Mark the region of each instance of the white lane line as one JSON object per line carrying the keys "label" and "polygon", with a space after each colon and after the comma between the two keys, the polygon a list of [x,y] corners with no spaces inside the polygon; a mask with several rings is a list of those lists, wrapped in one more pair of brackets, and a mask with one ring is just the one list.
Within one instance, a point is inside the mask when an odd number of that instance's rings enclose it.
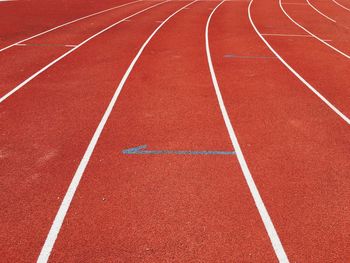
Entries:
{"label": "white lane line", "polygon": [[248,16],[251,24],[255,31],[265,44],[278,59],[296,76],[299,80],[317,96],[331,109],[348,124],[350,124],[350,119],[338,109],[331,103],[319,92],[309,83],[297,72],[276,52],[268,42],[262,35],[258,30],[252,19],[251,14],[251,7],[254,0],[251,0],[251,1],[248,7]]}
{"label": "white lane line", "polygon": [[103,13],[116,9],[132,4],[142,1],[138,0],[137,1],[133,1],[128,3],[117,6],[107,9],[88,15],[74,20],[60,25],[32,36],[12,44],[1,49],[0,48],[0,52],[1,52],[12,47],[16,45],[32,39],[50,32],[63,27],[69,25],[87,18],[89,18]]}
{"label": "white lane line", "polygon": [[194,1],[181,8],[176,11],[164,20],[153,32],[144,43],[141,47],[126,71],[117,88],[101,120],[90,142],[78,167],[71,182],[64,198],[57,213],[41,251],[37,261],[39,263],[46,263],[48,260],[66,215],[71,203],[80,181],[88,164],[92,154],[99,139],[106,123],[112,111],[121,92],[123,87],[135,65],[142,53],[148,44],[157,32],[174,16],[185,8],[198,1]]}
{"label": "white lane line", "polygon": [[335,23],[336,23],[336,20],[333,19],[329,17],[316,8],[313,4],[311,4],[309,0],[306,0],[306,1],[310,7],[312,7],[314,10],[327,19]]}
{"label": "white lane line", "polygon": [[318,40],[325,45],[332,49],[336,52],[340,54],[349,59],[350,59],[350,56],[347,54],[343,52],[331,45],[314,34],[308,30],[304,27],[302,26],[289,16],[287,12],[285,10],[282,4],[282,2],[283,1],[279,0],[279,5],[284,14],[296,25],[303,30]]}
{"label": "white lane line", "polygon": [[230,138],[238,159],[240,166],[257,208],[271,242],[274,250],[279,262],[289,262],[286,254],[283,247],[276,230],[266,208],[251,174],[238,141],[225,106],[215,72],[213,65],[210,51],[209,40],[209,27],[211,18],[218,7],[226,1],[224,0],[212,11],[207,21],[205,32],[206,50],[208,63],[213,84],[226,127],[228,131]]}
{"label": "white lane line", "polygon": [[28,78],[6,94],[0,98],[0,104],[9,97],[23,87],[29,82],[39,75],[71,53],[73,52],[91,40],[108,30],[123,22],[128,19],[144,12],[155,7],[170,1],[171,0],[167,0],[162,2],[161,2],[146,8],[131,15],[111,25],[95,34],[82,42],[75,47],[71,49],[53,61],[35,73]]}
{"label": "white lane line", "polygon": [[[266,33],[261,35],[270,36],[285,37],[305,37],[312,38],[312,36],[311,35],[301,34],[278,34],[270,33]],[[323,39],[323,41],[327,41],[328,42],[333,40],[331,40],[327,39]]]}
{"label": "white lane line", "polygon": [[47,47],[49,46],[58,47],[62,46],[67,47],[75,47],[78,45],[69,45],[71,44],[66,45],[62,44],[64,45],[48,44],[16,44],[16,46],[31,46],[44,47],[42,46]]}
{"label": "white lane line", "polygon": [[350,11],[350,9],[342,5],[336,1],[334,0],[332,0],[333,2],[344,9],[348,11]]}
{"label": "white lane line", "polygon": [[307,5],[307,3],[283,3],[283,5]]}

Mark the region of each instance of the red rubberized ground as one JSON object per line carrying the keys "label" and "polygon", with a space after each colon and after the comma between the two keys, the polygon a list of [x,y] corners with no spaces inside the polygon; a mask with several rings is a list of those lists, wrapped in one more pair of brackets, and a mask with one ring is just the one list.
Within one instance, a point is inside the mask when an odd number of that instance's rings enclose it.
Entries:
{"label": "red rubberized ground", "polygon": [[[346,10],[331,1],[317,0],[313,0],[309,2],[316,7],[320,12],[332,19],[336,21],[335,23],[341,26],[345,27],[349,29],[350,27],[350,20],[349,11]],[[318,19],[328,19],[323,17],[322,16]],[[337,0],[338,4],[343,2],[341,0],[339,1]],[[344,5],[346,4],[344,1]]]}
{"label": "red rubberized ground", "polygon": [[118,5],[130,2],[126,0],[117,0],[119,1],[109,0],[99,1],[87,0],[83,1],[79,0],[62,0],[58,1],[54,0],[29,0],[16,0],[18,1],[1,2],[0,15],[1,19],[0,23],[1,27],[0,46],[1,48],[18,41],[72,20]]}
{"label": "red rubberized ground", "polygon": [[[248,15],[266,40],[282,59],[348,119],[350,115],[349,58],[338,53],[294,24],[282,11],[277,1],[269,0],[235,1],[197,1],[183,9],[191,1],[139,1],[71,23],[0,52],[0,232],[0,262],[174,262],[350,262],[350,136],[349,123],[310,90],[268,47],[254,29]],[[126,1],[35,0],[27,1],[0,2],[0,49],[70,21],[130,2]],[[330,0],[309,0],[323,13],[335,19],[335,24],[323,17],[302,0],[283,0],[283,7],[293,19],[315,35],[346,54],[350,53],[350,13]],[[219,103],[208,62],[208,51],[211,56],[217,80],[228,115],[243,154],[237,149]],[[92,151],[91,158],[84,159],[109,104],[125,74],[129,74]],[[125,154],[123,150],[147,144],[147,150],[186,151],[180,154]],[[245,159],[268,215],[262,214],[240,158]],[[76,177],[79,164],[86,160],[86,168],[69,204],[62,203]],[[46,260],[39,257],[47,248],[56,215],[64,216]],[[236,151],[235,155],[197,155],[198,151]],[[53,61],[92,36],[91,40],[51,65]],[[209,20],[209,51],[206,46],[205,29]],[[131,18],[103,32],[109,26],[135,13]],[[144,43],[134,67],[127,70]],[[270,220],[275,234],[266,225],[266,220]],[[273,235],[279,236],[280,246],[273,241]],[[343,5],[349,7],[347,0],[336,0]],[[62,214],[60,207],[67,205],[68,211]]]}

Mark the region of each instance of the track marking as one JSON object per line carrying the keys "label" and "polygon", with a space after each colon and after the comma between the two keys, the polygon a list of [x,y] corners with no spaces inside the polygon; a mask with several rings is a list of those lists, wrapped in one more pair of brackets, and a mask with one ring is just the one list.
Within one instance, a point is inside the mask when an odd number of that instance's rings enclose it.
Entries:
{"label": "track marking", "polygon": [[284,65],[309,89],[318,97],[332,110],[341,118],[348,124],[350,124],[350,119],[331,103],[319,92],[309,83],[297,72],[275,51],[269,43],[258,30],[252,19],[251,14],[251,7],[254,0],[251,0],[248,7],[248,16],[251,24],[253,28],[258,35],[265,44],[271,51],[282,63]]}
{"label": "track marking", "polygon": [[236,153],[233,151],[200,151],[180,150],[145,150],[147,147],[147,145],[143,145],[139,146],[123,150],[122,153],[125,154],[143,154],[141,155],[149,154],[153,155],[156,154],[160,154],[187,155],[233,155]]}
{"label": "track marking", "polygon": [[235,58],[250,59],[274,59],[277,57],[271,56],[244,56],[232,54],[226,54],[222,57],[227,58]]}
{"label": "track marking", "polygon": [[132,4],[139,2],[141,2],[140,0],[136,0],[122,5],[117,6],[94,13],[65,23],[40,33],[24,39],[22,40],[0,49],[0,52],[4,51],[16,45],[32,39],[50,32],[68,25],[82,20],[88,18],[107,12],[112,10],[116,9]]}
{"label": "track marking", "polygon": [[67,44],[69,45],[59,44],[29,44],[31,43],[26,44],[20,43],[22,44],[16,44],[16,46],[39,46],[37,47],[45,46],[62,47],[60,46],[69,47],[75,47],[78,45],[71,45]]}
{"label": "track marking", "polygon": [[[286,37],[306,37],[311,38],[314,36],[303,34],[280,34],[270,33],[266,33],[261,35],[270,36]],[[333,40],[326,39],[323,39],[323,41],[329,42]]]}
{"label": "track marking", "polygon": [[254,201],[264,225],[269,237],[276,255],[279,261],[285,263],[289,262],[286,254],[283,247],[276,230],[266,208],[251,174],[245,159],[232,125],[224,103],[218,82],[216,76],[213,65],[210,51],[209,40],[209,27],[211,19],[216,10],[219,6],[225,2],[225,0],[217,5],[208,18],[205,31],[206,53],[211,76],[213,84],[224,121],[230,137],[232,144],[234,148],[242,171]]}
{"label": "track marking", "polygon": [[27,44],[16,44],[16,46],[27,46]]}
{"label": "track marking", "polygon": [[70,184],[65,196],[61,204],[51,227],[41,251],[37,261],[39,263],[46,263],[48,260],[66,215],[71,203],[80,181],[87,166],[98,141],[106,123],[112,111],[121,92],[123,87],[135,65],[142,53],[148,44],[154,36],[164,25],[167,22],[174,16],[185,8],[198,1],[196,0],[184,6],[176,11],[165,19],[163,23],[159,25],[147,39],[141,47],[129,66],[119,84],[92,138],[75,173]]}
{"label": "track marking", "polygon": [[283,5],[307,5],[307,3],[283,3]]}
{"label": "track marking", "polygon": [[312,7],[314,10],[327,19],[335,23],[336,23],[336,20],[333,19],[324,14],[313,5],[311,4],[309,0],[306,0],[306,1],[310,7]]}
{"label": "track marking", "polygon": [[314,34],[298,23],[292,18],[291,18],[285,10],[282,4],[282,0],[279,0],[279,5],[284,14],[296,25],[303,30],[321,42],[338,53],[349,59],[350,59],[350,56],[347,54],[343,52],[331,45]]}
{"label": "track marking", "polygon": [[82,42],[59,57],[44,67],[32,75],[9,92],[0,98],[0,104],[5,100],[24,86],[36,77],[61,60],[91,40],[108,30],[123,22],[128,19],[144,12],[148,10],[163,4],[170,1],[171,0],[167,0],[162,2],[161,2],[146,8],[131,15],[107,27]]}
{"label": "track marking", "polygon": [[285,34],[269,33],[263,33],[262,35],[270,36],[274,36],[289,37],[312,37],[312,36],[305,34]]}
{"label": "track marking", "polygon": [[336,1],[334,0],[332,0],[333,2],[344,9],[348,11],[350,11],[350,9],[342,5]]}

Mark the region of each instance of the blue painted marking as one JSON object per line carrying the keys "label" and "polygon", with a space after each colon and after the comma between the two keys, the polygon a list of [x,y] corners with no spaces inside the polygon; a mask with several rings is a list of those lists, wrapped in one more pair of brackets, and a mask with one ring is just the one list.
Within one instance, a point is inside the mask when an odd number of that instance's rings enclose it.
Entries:
{"label": "blue painted marking", "polygon": [[235,151],[189,151],[159,150],[145,150],[147,147],[147,145],[142,145],[140,146],[128,149],[122,151],[123,154],[168,154],[187,155],[235,155]]}
{"label": "blue painted marking", "polygon": [[243,56],[232,54],[228,54],[224,55],[224,58],[240,58],[253,59],[257,58],[255,59],[268,59],[277,58],[274,56]]}

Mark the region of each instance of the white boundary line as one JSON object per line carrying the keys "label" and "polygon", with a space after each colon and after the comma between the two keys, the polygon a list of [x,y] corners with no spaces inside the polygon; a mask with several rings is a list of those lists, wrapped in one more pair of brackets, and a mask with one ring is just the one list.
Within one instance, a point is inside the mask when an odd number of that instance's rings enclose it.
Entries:
{"label": "white boundary line", "polygon": [[350,59],[350,56],[343,52],[339,50],[333,46],[328,43],[324,41],[320,38],[302,26],[290,17],[283,7],[282,5],[282,1],[280,0],[279,1],[279,5],[284,14],[296,25],[303,30],[321,42],[338,53],[349,59]]}
{"label": "white boundary line", "polygon": [[317,96],[331,109],[349,125],[350,125],[350,119],[338,109],[331,103],[320,93],[309,83],[297,72],[276,52],[268,42],[262,35],[258,30],[253,21],[251,15],[251,6],[254,0],[251,0],[248,7],[248,16],[251,24],[255,31],[265,44],[271,51],[282,63],[284,65],[309,89]]}
{"label": "white boundary line", "polygon": [[47,262],[60,230],[77,188],[85,170],[106,123],[113,109],[125,83],[139,58],[146,47],[153,37],[164,25],[168,21],[174,16],[185,8],[198,1],[196,0],[179,9],[164,20],[153,32],[144,43],[141,47],[126,71],[117,88],[101,120],[90,142],[78,167],[71,182],[64,198],[57,213],[41,251],[37,261],[39,263],[45,263]]}
{"label": "white boundary line", "polygon": [[287,34],[271,33],[263,33],[262,35],[270,36],[274,36],[289,37],[310,37],[308,38],[312,37],[312,36],[305,34],[306,35],[296,34]]}
{"label": "white boundary line", "polygon": [[[306,35],[308,34],[303,35],[299,34],[285,34],[269,33],[264,33],[261,35],[269,36],[284,37],[301,37],[314,38],[310,35]],[[328,42],[333,40],[327,39],[323,39],[323,41],[327,41]]]}
{"label": "white boundary line", "polygon": [[350,11],[350,9],[342,5],[336,1],[334,0],[332,0],[333,2],[344,9],[348,11]]}
{"label": "white boundary line", "polygon": [[240,166],[257,208],[271,242],[276,255],[279,261],[284,263],[289,262],[286,254],[283,247],[276,230],[266,208],[251,174],[245,159],[232,125],[223,100],[219,85],[217,80],[212,61],[209,44],[209,27],[211,18],[218,7],[226,1],[224,0],[212,11],[207,21],[205,32],[206,50],[208,63],[210,71],[213,84],[226,127],[228,131],[230,138],[238,159]]}
{"label": "white boundary line", "polygon": [[291,3],[284,3],[284,5],[307,5],[307,3],[295,3],[289,2]]}
{"label": "white boundary line", "polygon": [[24,86],[29,82],[39,75],[71,53],[73,52],[94,38],[98,36],[108,30],[123,22],[128,19],[144,12],[157,6],[165,3],[170,1],[172,0],[167,0],[162,2],[161,2],[146,8],[131,15],[113,24],[102,30],[85,40],[56,59],[32,75],[13,89],[6,94],[0,98],[0,104],[5,100]]}
{"label": "white boundary line", "polygon": [[40,46],[51,47],[49,46],[54,47],[76,47],[77,45],[68,44],[56,45],[39,45],[23,44],[16,44],[16,46],[29,46],[36,47],[34,46],[42,47]]}
{"label": "white boundary line", "polygon": [[312,7],[314,10],[327,19],[335,23],[336,23],[336,20],[333,19],[329,17],[316,8],[313,4],[311,4],[309,0],[306,0],[306,1],[310,7]]}
{"label": "white boundary line", "polygon": [[16,45],[32,39],[50,32],[68,25],[90,17],[98,15],[112,10],[116,9],[132,4],[139,2],[142,2],[142,0],[136,0],[138,1],[134,1],[121,5],[117,6],[107,9],[82,17],[66,23],[60,25],[32,36],[22,40],[0,49],[0,52],[4,51]]}

